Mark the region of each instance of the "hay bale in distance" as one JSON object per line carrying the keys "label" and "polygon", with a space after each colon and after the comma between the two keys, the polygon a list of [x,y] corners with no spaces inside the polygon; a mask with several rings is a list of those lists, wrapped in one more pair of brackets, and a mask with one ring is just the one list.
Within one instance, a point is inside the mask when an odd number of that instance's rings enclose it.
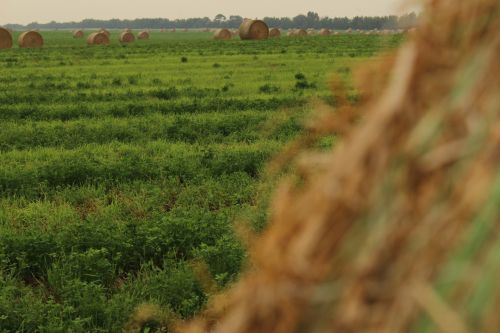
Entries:
{"label": "hay bale in distance", "polygon": [[109,45],[110,41],[109,36],[107,35],[103,32],[95,32],[91,34],[90,34],[87,39],[87,44],[90,45]]}
{"label": "hay bale in distance", "polygon": [[111,33],[109,31],[103,28],[102,28],[98,31],[102,33],[104,33],[109,39],[111,35]]}
{"label": "hay bale in distance", "polygon": [[11,32],[8,30],[0,27],[0,49],[7,49],[12,48],[13,44],[13,41]]}
{"label": "hay bale in distance", "polygon": [[302,37],[308,36],[308,32],[304,29],[298,29],[296,30],[295,31],[295,36]]}
{"label": "hay bale in distance", "polygon": [[129,32],[122,32],[120,35],[119,41],[122,43],[131,43],[135,41],[135,37],[133,33]]}
{"label": "hay bale in distance", "polygon": [[150,35],[148,31],[141,31],[140,33],[139,31],[138,38],[140,40],[148,40],[150,37]]}
{"label": "hay bale in distance", "polygon": [[271,28],[273,29],[270,29],[269,33],[269,37],[272,38],[279,38],[281,35],[281,33],[280,29],[276,28]]}
{"label": "hay bale in distance", "polygon": [[331,31],[328,29],[321,29],[319,34],[322,36],[329,36],[331,35]]}
{"label": "hay bale in distance", "polygon": [[217,40],[229,40],[233,37],[232,36],[231,32],[227,29],[219,29],[215,31],[214,35],[214,39]]}
{"label": "hay bale in distance", "polygon": [[260,20],[253,20],[245,19],[240,26],[239,31],[240,38],[243,40],[263,40],[269,38],[269,28],[265,22]]}
{"label": "hay bale in distance", "polygon": [[293,29],[292,29],[288,31],[287,34],[288,37],[292,37],[296,35],[296,31]]}
{"label": "hay bale in distance", "polygon": [[24,48],[40,48],[43,46],[44,42],[43,38],[39,32],[35,31],[28,31],[23,33],[19,36],[18,41],[19,47]]}
{"label": "hay bale in distance", "polygon": [[78,39],[80,39],[84,37],[84,32],[81,30],[77,30],[73,31],[73,38]]}

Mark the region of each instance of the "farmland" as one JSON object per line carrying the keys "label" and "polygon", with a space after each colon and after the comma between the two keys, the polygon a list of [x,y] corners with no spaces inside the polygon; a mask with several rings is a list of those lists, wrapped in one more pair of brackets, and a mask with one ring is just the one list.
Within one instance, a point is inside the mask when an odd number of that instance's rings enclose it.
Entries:
{"label": "farmland", "polygon": [[[114,31],[110,47],[87,47],[84,40],[74,40],[68,31],[43,32],[45,48],[33,50],[16,48],[0,52],[0,332],[120,332],[138,304],[147,303],[157,304],[172,318],[189,318],[203,307],[210,295],[234,281],[245,261],[245,251],[234,230],[238,221],[249,220],[257,228],[264,213],[257,208],[259,183],[266,163],[302,130],[302,118],[312,110],[314,100],[336,105],[327,86],[330,75],[338,75],[350,84],[352,67],[386,49],[397,47],[402,39],[401,35],[338,35],[326,37],[286,38],[264,41],[212,41],[210,33],[152,33],[150,40],[121,46]],[[210,289],[198,278],[200,262],[205,264],[214,282]],[[352,101],[356,101],[356,92],[351,90]]]}

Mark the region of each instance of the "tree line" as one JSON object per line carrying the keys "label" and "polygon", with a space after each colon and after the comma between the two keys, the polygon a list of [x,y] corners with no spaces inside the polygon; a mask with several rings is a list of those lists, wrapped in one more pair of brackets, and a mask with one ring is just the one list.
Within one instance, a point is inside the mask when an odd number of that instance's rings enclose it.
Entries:
{"label": "tree line", "polygon": [[[34,22],[27,25],[10,24],[6,27],[17,30],[26,29],[97,29],[101,28],[116,29],[195,29],[228,28],[237,29],[243,20],[242,16],[233,15],[229,16],[218,14],[212,20],[208,17],[198,18],[178,19],[172,20],[164,18],[143,18],[131,20],[124,20],[116,19],[104,20],[86,19],[79,22],[65,22],[61,23],[53,21],[48,23],[40,23]],[[384,29],[407,29],[415,26],[418,18],[416,13],[411,13],[399,16],[394,15],[369,17],[363,16],[357,16],[352,18],[344,17],[320,17],[316,12],[309,12],[305,14],[298,15],[292,18],[286,17],[266,17],[262,19],[271,27],[275,27],[283,29],[304,28],[312,28],[317,29],[326,28],[338,30],[357,29],[363,30]]]}

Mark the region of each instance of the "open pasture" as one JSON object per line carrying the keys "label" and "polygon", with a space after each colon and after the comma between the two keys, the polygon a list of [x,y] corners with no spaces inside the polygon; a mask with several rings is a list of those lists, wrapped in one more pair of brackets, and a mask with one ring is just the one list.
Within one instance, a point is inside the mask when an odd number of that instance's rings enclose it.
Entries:
{"label": "open pasture", "polygon": [[[126,45],[119,44],[119,31],[112,31],[110,46],[87,46],[85,39],[74,39],[70,31],[42,31],[45,46],[41,49],[14,49],[0,51],[0,332],[120,332],[137,305],[147,302],[160,305],[171,318],[187,318],[198,312],[212,293],[235,280],[245,258],[245,252],[234,232],[234,223],[244,216],[266,214],[255,210],[257,188],[265,163],[301,130],[301,121],[315,99],[334,105],[328,86],[329,76],[338,75],[350,83],[352,66],[384,50],[397,47],[402,35],[340,35],[274,39],[263,41],[214,41],[212,33],[179,32],[171,33],[151,32],[150,40],[138,40]],[[200,261],[204,263],[214,281],[210,288],[196,277]],[[352,100],[356,101],[356,91],[351,91]]]}

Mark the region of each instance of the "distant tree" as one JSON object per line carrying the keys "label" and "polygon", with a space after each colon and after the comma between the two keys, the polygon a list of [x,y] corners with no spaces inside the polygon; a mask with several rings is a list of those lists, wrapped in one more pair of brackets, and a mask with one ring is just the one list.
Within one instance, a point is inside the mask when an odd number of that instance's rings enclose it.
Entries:
{"label": "distant tree", "polygon": [[222,14],[217,14],[214,19],[214,21],[220,23],[226,21],[226,16],[225,16]]}
{"label": "distant tree", "polygon": [[[129,28],[134,29],[143,29],[148,28],[155,29],[168,28],[215,28],[224,27],[233,29],[238,28],[244,18],[237,15],[232,15],[227,18],[222,14],[217,14],[213,20],[207,17],[170,20],[162,18],[147,18],[131,20],[121,20],[117,19],[105,20],[86,19],[80,22],[70,22],[60,23],[52,21],[46,24],[40,24],[36,22],[31,23],[25,26],[16,24],[8,24],[6,27],[17,30],[30,29],[96,29],[100,28],[119,29]],[[329,18],[331,17],[321,17],[315,12],[310,11],[305,15],[299,15],[293,18],[283,17],[265,17],[264,20],[269,26],[283,29],[300,28],[326,28],[338,30],[355,29],[367,30],[376,29],[407,29],[416,25],[418,17],[415,13],[411,13],[400,16],[368,17],[364,17],[358,16],[353,18],[341,17]]]}

